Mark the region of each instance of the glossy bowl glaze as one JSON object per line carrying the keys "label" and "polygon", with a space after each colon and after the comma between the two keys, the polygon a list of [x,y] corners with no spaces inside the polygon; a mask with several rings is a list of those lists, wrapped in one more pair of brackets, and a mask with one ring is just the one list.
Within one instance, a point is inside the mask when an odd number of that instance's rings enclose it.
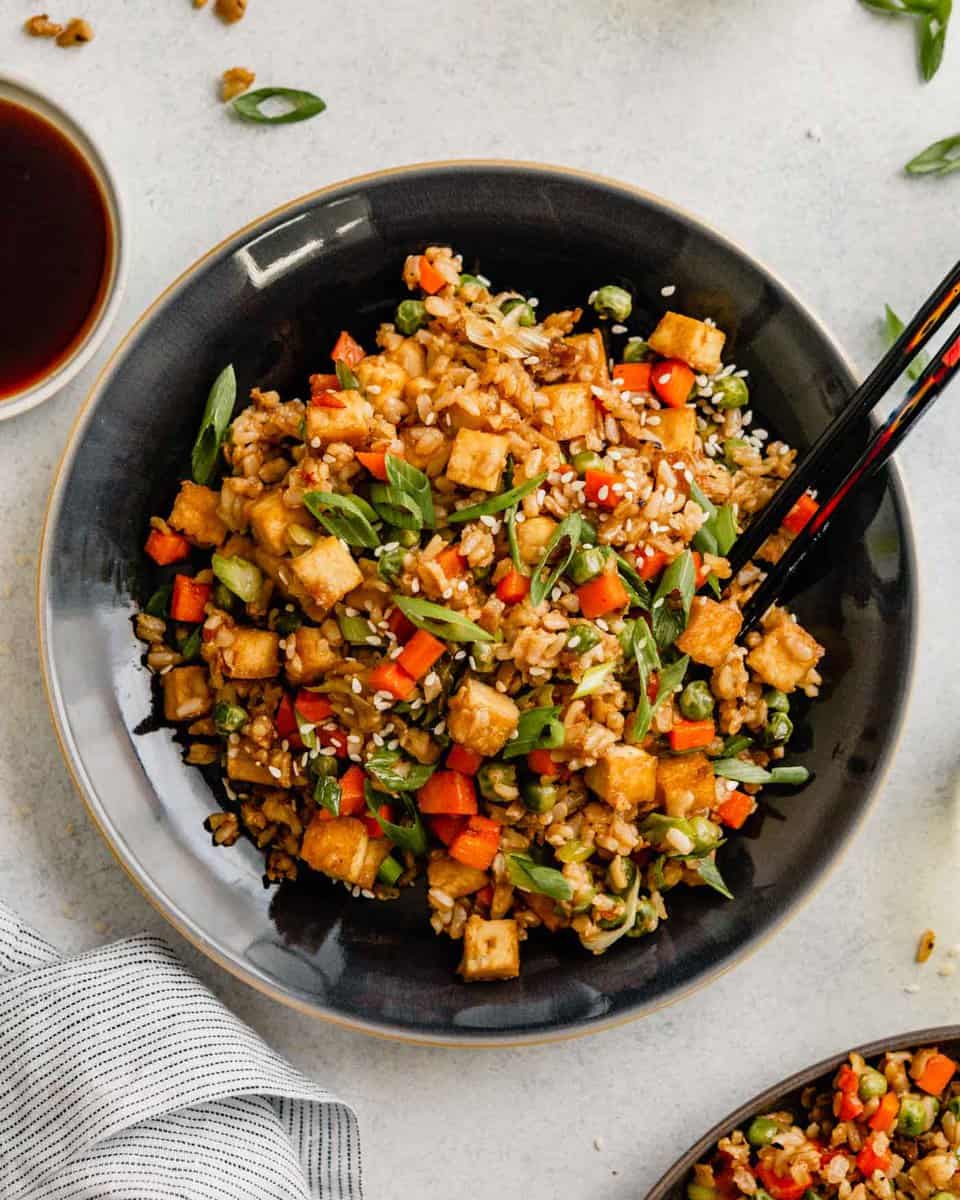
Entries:
{"label": "glossy bowl glaze", "polygon": [[[728,332],[728,356],[750,370],[755,406],[767,425],[802,447],[822,429],[855,385],[851,371],[827,333],[787,289],[741,250],[663,201],[616,183],[559,169],[506,163],[455,163],[404,168],[324,188],[255,222],[211,251],[168,289],[128,334],[98,381],[72,435],[50,502],[40,565],[39,626],[52,711],[68,763],[96,822],[133,880],[187,938],[240,977],[303,1010],[362,1030],[423,1041],[488,1043],[545,1039],[595,1029],[651,1011],[730,967],[780,924],[823,876],[865,813],[896,737],[912,656],[914,630],[913,559],[903,499],[894,475],[884,475],[835,531],[795,597],[801,619],[827,648],[825,693],[800,725],[796,748],[817,777],[799,797],[778,797],[720,852],[735,901],[685,889],[671,896],[671,920],[652,938],[624,941],[602,958],[590,957],[573,937],[532,937],[524,947],[522,978],[502,984],[464,985],[454,973],[460,946],[432,934],[419,888],[392,905],[351,901],[343,887],[295,885],[264,891],[261,856],[249,843],[214,849],[201,824],[216,803],[200,772],[185,767],[169,729],[138,733],[151,711],[151,685],[130,620],[152,577],[141,549],[150,513],[167,511],[188,456],[210,381],[226,362],[233,361],[242,385],[301,391],[307,371],[321,369],[336,333],[345,325],[366,342],[400,297],[403,256],[432,242],[449,242],[463,253],[466,267],[539,297],[543,310],[580,304],[598,283],[627,280],[637,289],[638,327],[651,327],[667,306],[713,318]],[[660,292],[669,283],[678,289],[668,302]]]}
{"label": "glossy bowl glaze", "polygon": [[960,1026],[952,1025],[917,1031],[868,1043],[836,1054],[768,1088],[727,1116],[690,1148],[661,1178],[648,1194],[645,1200],[686,1200],[686,1183],[695,1164],[710,1155],[718,1140],[747,1123],[756,1115],[782,1110],[798,1113],[800,1109],[800,1095],[805,1088],[815,1083],[824,1084],[824,1090],[829,1090],[828,1083],[850,1053],[855,1052],[870,1060],[886,1052],[905,1051],[934,1045],[955,1059],[960,1055]]}

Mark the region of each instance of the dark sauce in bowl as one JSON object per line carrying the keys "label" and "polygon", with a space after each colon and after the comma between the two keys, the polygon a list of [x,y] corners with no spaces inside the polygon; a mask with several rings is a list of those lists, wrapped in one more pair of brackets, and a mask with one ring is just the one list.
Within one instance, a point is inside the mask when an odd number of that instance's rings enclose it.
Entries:
{"label": "dark sauce in bowl", "polygon": [[111,269],[111,224],[107,204],[95,173],[81,151],[51,122],[21,104],[0,100],[0,329],[0,401],[31,387],[63,364],[84,339],[102,309]]}

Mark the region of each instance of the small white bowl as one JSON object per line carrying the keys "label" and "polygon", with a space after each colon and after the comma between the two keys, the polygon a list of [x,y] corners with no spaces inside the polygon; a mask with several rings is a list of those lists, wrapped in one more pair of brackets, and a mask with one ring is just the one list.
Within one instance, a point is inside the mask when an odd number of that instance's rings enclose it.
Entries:
{"label": "small white bowl", "polygon": [[118,310],[126,280],[127,258],[123,201],[118,184],[102,153],[88,131],[59,105],[46,97],[30,82],[3,72],[0,76],[0,100],[19,104],[52,124],[81,154],[98,183],[107,207],[111,239],[110,272],[96,310],[84,336],[66,357],[54,365],[49,372],[23,389],[0,399],[0,420],[14,416],[35,406],[62,389],[86,364],[101,344]]}

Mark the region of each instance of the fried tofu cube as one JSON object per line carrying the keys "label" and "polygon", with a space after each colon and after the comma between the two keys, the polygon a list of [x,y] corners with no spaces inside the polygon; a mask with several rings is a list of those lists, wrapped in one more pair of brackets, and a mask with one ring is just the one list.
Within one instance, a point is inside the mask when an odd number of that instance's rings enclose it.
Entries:
{"label": "fried tofu cube", "polygon": [[721,357],[726,338],[725,333],[713,326],[682,314],[667,311],[648,340],[649,347],[660,355],[670,358],[678,358],[686,362],[696,371],[710,375],[718,371],[722,366]]}
{"label": "fried tofu cube", "polygon": [[707,597],[695,596],[692,602],[689,621],[686,629],[676,642],[678,649],[696,662],[711,667],[717,667],[724,662],[735,643],[742,624],[742,616],[733,609]]}
{"label": "fried tofu cube", "polygon": [[486,872],[458,862],[446,856],[441,856],[431,860],[428,869],[428,883],[431,888],[436,888],[446,893],[454,900],[478,891],[488,883],[488,876]]}
{"label": "fried tofu cube", "polygon": [[519,719],[519,711],[512,699],[471,676],[465,681],[451,699],[448,707],[447,728],[453,741],[485,757],[496,755],[516,730]]}
{"label": "fried tofu cube", "polygon": [[172,722],[192,720],[209,712],[212,707],[213,699],[209,686],[206,668],[198,665],[174,667],[162,677],[162,682],[165,720]]}
{"label": "fried tofu cube", "polygon": [[223,659],[225,674],[232,678],[243,679],[259,679],[272,678],[279,674],[280,666],[278,652],[279,635],[268,631],[252,628],[237,628],[232,644],[223,650]]}
{"label": "fried tofu cube", "polygon": [[795,622],[788,620],[765,633],[761,641],[747,656],[747,665],[769,686],[787,693],[791,692],[799,686],[810,670],[816,666],[825,651],[810,634]]}
{"label": "fried tofu cube", "polygon": [[404,388],[409,376],[400,364],[390,360],[381,355],[372,355],[361,361],[355,369],[355,374],[374,409],[389,417],[395,402],[403,399]]}
{"label": "fried tofu cube", "polygon": [[[309,685],[319,682],[337,659],[338,656],[318,627],[301,625],[287,641],[288,653],[285,665],[286,674],[289,681],[297,685]],[[289,647],[292,639],[293,645],[291,655]]]}
{"label": "fried tofu cube", "polygon": [[331,408],[309,405],[306,411],[306,440],[311,446],[316,438],[321,443],[341,442],[353,445],[365,442],[369,436],[373,407],[357,390],[348,389],[335,393],[345,406],[341,408]]}
{"label": "fried tofu cube", "polygon": [[670,817],[685,817],[691,813],[708,810],[716,804],[715,778],[711,764],[705,754],[699,752],[673,758],[661,758],[657,761],[656,802]]}
{"label": "fried tofu cube", "polygon": [[468,920],[464,930],[463,955],[458,971],[466,982],[503,980],[517,977],[519,973],[519,939],[516,921],[512,919],[488,920],[473,914]]}
{"label": "fried tofu cube", "polygon": [[659,423],[650,430],[658,437],[663,449],[668,452],[684,452],[693,450],[696,433],[696,410],[692,407],[682,407],[674,409],[666,408],[658,412]]}
{"label": "fried tofu cube", "polygon": [[391,852],[393,844],[384,837],[376,838],[370,838],[368,833],[368,841],[363,861],[354,878],[349,881],[369,891],[373,889],[381,865]]}
{"label": "fried tofu cube", "polygon": [[281,762],[273,768],[280,772],[279,778],[271,772],[268,764],[258,762],[251,753],[241,747],[230,746],[227,751],[227,776],[230,781],[264,785],[276,788],[290,788],[292,780],[289,754],[280,755]]}
{"label": "fried tofu cube", "polygon": [[607,356],[602,334],[599,329],[591,332],[566,337],[565,342],[577,351],[579,362],[577,373],[580,379],[604,387],[610,384]]}
{"label": "fried tofu cube", "polygon": [[585,779],[588,786],[595,792],[614,806],[630,807],[653,805],[655,798],[657,758],[638,747],[621,744],[615,744],[607,749],[598,761],[586,771]]}
{"label": "fried tofu cube", "polygon": [[220,546],[227,534],[227,527],[216,513],[220,500],[219,493],[187,480],[182,482],[169,519],[169,525],[182,533],[195,545],[205,547]]}
{"label": "fried tofu cube", "polygon": [[509,441],[505,436],[462,428],[456,434],[445,472],[449,481],[469,488],[494,492],[499,489],[509,450]]}
{"label": "fried tofu cube", "polygon": [[[362,821],[353,817],[338,817],[331,820],[323,820],[319,812],[312,820],[304,835],[299,855],[309,866],[334,878],[355,883],[364,871],[369,840],[366,829]],[[388,854],[390,844],[385,842]]]}
{"label": "fried tofu cube", "polygon": [[597,427],[597,408],[589,382],[569,382],[546,385],[540,389],[548,401],[547,409],[552,419],[544,422],[545,427],[556,440],[563,441],[585,436]]}
{"label": "fried tofu cube", "polygon": [[304,588],[322,609],[327,610],[362,583],[363,576],[352,556],[340,539],[333,535],[320,539],[305,553],[291,560],[291,569]]}
{"label": "fried tofu cube", "polygon": [[489,427],[492,406],[486,394],[480,391],[474,391],[455,398],[443,411],[443,420],[453,429],[483,430]]}
{"label": "fried tofu cube", "polygon": [[284,502],[281,490],[276,490],[265,494],[251,505],[249,512],[250,523],[255,539],[273,555],[283,555],[288,551],[287,530],[293,525],[300,525],[310,528],[315,524],[307,509],[301,506],[291,507]]}
{"label": "fried tofu cube", "polygon": [[557,522],[549,517],[533,517],[517,524],[516,528],[518,544],[521,559],[525,562],[532,564],[538,562],[542,556],[547,544],[557,528]]}

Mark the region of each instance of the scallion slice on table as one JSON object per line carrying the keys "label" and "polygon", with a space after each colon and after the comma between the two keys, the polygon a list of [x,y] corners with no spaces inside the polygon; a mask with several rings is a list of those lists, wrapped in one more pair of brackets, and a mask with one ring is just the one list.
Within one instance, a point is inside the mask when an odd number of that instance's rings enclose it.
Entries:
{"label": "scallion slice on table", "polygon": [[945,175],[960,169],[960,135],[955,135],[933,143],[906,164],[905,171],[912,175]]}
{"label": "scallion slice on table", "polygon": [[[233,101],[233,107],[238,116],[245,121],[269,125],[275,125],[299,122],[314,117],[325,110],[326,105],[323,99],[309,91],[277,87],[267,87],[245,93]],[[268,115],[262,111],[261,106],[272,97],[284,101],[290,106],[288,111],[273,115]]]}
{"label": "scallion slice on table", "polygon": [[[888,342],[892,346],[898,339],[905,329],[905,324],[888,303],[885,307],[884,324]],[[929,361],[929,357],[925,352],[921,351],[905,370],[906,375],[913,381],[918,380]],[[960,166],[960,156],[956,165]]]}

